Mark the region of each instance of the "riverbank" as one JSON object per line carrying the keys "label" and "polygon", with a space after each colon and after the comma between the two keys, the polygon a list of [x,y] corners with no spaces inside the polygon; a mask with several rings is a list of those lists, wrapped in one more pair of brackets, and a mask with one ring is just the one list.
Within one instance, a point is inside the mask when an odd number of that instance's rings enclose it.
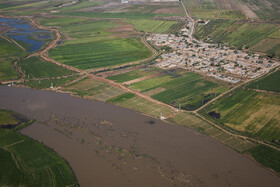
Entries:
{"label": "riverbank", "polygon": [[[37,120],[34,124],[22,130],[23,134],[27,135],[43,143],[57,152],[67,160],[73,169],[81,186],[106,185],[112,186],[153,185],[168,186],[186,184],[195,185],[224,186],[230,184],[236,186],[252,186],[261,185],[278,186],[280,182],[279,177],[253,163],[250,159],[228,148],[210,137],[197,133],[191,129],[176,125],[170,125],[156,119],[141,115],[136,112],[113,105],[100,102],[94,102],[74,97],[64,94],[46,91],[0,86],[1,108],[14,110]],[[110,176],[110,181],[104,179]]]}

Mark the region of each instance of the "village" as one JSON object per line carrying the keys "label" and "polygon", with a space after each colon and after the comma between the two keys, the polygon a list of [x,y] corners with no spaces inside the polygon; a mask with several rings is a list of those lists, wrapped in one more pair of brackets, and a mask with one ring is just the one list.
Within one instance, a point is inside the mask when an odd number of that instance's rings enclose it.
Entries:
{"label": "village", "polygon": [[279,62],[268,58],[259,54],[254,54],[251,52],[245,52],[238,50],[231,49],[230,47],[220,44],[212,44],[199,41],[189,36],[189,30],[186,28],[182,29],[180,34],[152,34],[146,38],[150,42],[161,49],[163,53],[156,61],[156,66],[163,69],[181,68],[210,76],[220,80],[232,83],[237,83],[243,80],[255,78],[268,72],[273,68],[279,65]]}

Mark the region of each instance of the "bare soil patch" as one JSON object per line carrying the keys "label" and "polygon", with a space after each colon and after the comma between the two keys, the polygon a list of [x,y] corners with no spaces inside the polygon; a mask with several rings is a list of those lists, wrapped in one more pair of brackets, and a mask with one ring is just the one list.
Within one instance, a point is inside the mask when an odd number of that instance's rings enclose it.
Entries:
{"label": "bare soil patch", "polygon": [[145,95],[150,96],[157,94],[166,90],[165,88],[160,87],[146,92],[144,92]]}
{"label": "bare soil patch", "polygon": [[171,14],[176,13],[181,10],[177,9],[179,8],[173,7],[175,8],[162,8],[155,11],[152,13],[161,14]]}
{"label": "bare soil patch", "polygon": [[241,5],[240,7],[243,14],[245,15],[246,19],[259,19],[259,18],[255,12],[250,9],[247,5]]}
{"label": "bare soil patch", "polygon": [[123,83],[123,84],[128,85],[142,81],[148,79],[158,76],[157,74],[153,74],[151,75],[150,75],[142,77],[128,81]]}

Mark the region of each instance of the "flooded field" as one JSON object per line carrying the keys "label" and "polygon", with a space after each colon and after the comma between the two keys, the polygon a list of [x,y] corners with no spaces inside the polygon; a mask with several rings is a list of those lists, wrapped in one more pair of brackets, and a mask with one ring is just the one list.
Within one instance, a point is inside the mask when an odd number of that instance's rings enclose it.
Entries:
{"label": "flooded field", "polygon": [[51,39],[51,34],[49,31],[45,30],[41,30],[32,26],[31,24],[26,21],[18,19],[6,18],[0,18],[0,23],[4,26],[10,28],[8,29],[10,30],[3,35],[8,36],[24,45],[28,50],[28,52],[32,52],[40,49],[43,45],[45,41],[46,40]]}
{"label": "flooded field", "polygon": [[169,124],[140,114],[136,112],[109,104],[85,100],[64,94],[37,90],[0,86],[0,108],[10,109],[36,120],[34,124],[22,130],[22,133],[42,142],[53,149],[67,160],[74,171],[81,186],[200,186],[280,186],[280,178],[269,171],[257,165],[249,159],[207,136],[197,133],[190,129],[173,124]]}

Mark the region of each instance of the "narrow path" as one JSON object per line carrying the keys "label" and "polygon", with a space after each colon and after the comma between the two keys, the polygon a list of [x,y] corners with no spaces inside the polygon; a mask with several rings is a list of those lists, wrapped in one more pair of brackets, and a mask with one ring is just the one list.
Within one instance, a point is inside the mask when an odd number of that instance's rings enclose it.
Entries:
{"label": "narrow path", "polygon": [[7,148],[14,145],[24,142],[24,140],[20,140],[20,141],[13,143],[9,145],[3,147],[3,148]]}
{"label": "narrow path", "polygon": [[19,43],[14,40],[15,39],[10,38],[10,40],[24,51],[26,52],[26,49],[19,44]]}
{"label": "narrow path", "polygon": [[1,39],[2,38],[10,43],[12,43],[12,41],[6,37],[1,34],[0,37],[1,35]]}
{"label": "narrow path", "polygon": [[19,47],[24,51],[26,52],[26,49],[21,46],[21,45],[11,38],[6,37],[1,34],[0,37],[1,37],[10,43],[13,43]]}
{"label": "narrow path", "polygon": [[193,112],[194,114],[210,124],[214,126],[224,132],[232,136],[241,138],[246,140],[250,140],[254,142],[258,142],[260,144],[265,145],[269,147],[277,150],[280,151],[280,148],[274,146],[269,144],[257,139],[249,137],[242,135],[237,135],[239,134],[232,133],[226,130],[215,123],[207,119],[198,113],[197,112]]}
{"label": "narrow path", "polygon": [[194,19],[191,18],[183,2],[183,0],[181,0],[181,3],[183,7],[187,17],[191,22],[190,35],[189,36],[192,41],[192,37],[194,32],[194,22],[195,24]]}

